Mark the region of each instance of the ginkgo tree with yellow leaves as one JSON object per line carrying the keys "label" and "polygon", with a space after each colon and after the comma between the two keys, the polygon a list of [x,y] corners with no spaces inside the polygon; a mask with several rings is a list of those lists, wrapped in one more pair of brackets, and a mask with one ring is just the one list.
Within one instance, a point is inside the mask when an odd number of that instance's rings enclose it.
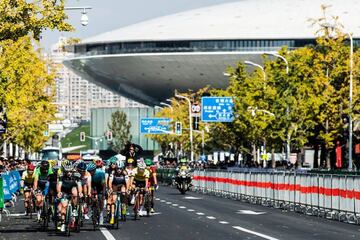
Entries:
{"label": "ginkgo tree with yellow leaves", "polygon": [[45,61],[42,53],[38,44],[42,31],[46,29],[56,29],[60,31],[69,31],[73,29],[71,25],[66,22],[67,17],[64,11],[65,0],[46,1],[48,0],[33,1],[17,0],[4,0],[0,2],[0,104],[2,108],[6,110],[8,120],[7,133],[1,136],[1,142],[6,140],[17,144],[26,150],[31,151],[35,151],[39,150],[47,139],[43,136],[43,132],[47,129],[48,124],[55,120],[56,106],[53,104],[54,100],[55,80],[54,68],[48,68],[50,63]]}

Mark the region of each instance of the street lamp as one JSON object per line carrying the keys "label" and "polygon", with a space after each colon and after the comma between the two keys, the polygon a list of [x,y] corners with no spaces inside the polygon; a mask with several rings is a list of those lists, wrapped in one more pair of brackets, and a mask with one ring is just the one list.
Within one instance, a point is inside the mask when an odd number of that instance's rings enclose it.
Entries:
{"label": "street lamp", "polygon": [[160,105],[166,106],[170,108],[171,110],[172,113],[173,111],[173,107],[169,104],[162,102],[160,102]]}
{"label": "street lamp", "polygon": [[84,6],[86,7],[65,7],[64,10],[83,10],[82,13],[80,21],[83,26],[87,26],[89,21],[87,14],[87,11],[85,10],[92,9],[92,7],[88,6]]}
{"label": "street lamp", "polygon": [[262,66],[251,61],[244,61],[245,64],[248,65],[256,67],[260,69],[261,69],[261,70],[263,74],[264,80],[264,88],[266,88],[266,73],[265,71],[263,66],[262,68]]}
{"label": "street lamp", "polygon": [[[349,163],[348,170],[351,171],[353,170],[353,166],[352,149],[352,141],[353,131],[352,126],[353,128],[352,115],[352,108],[353,88],[353,40],[352,33],[348,32],[345,32],[345,35],[347,35],[350,41],[350,61],[349,59],[350,66],[349,75],[350,73],[350,78],[349,89],[350,87],[349,94],[349,141],[348,139],[349,145]],[[333,24],[329,23],[325,23],[320,25],[322,26],[322,27],[335,29],[337,27]]]}
{"label": "street lamp", "polygon": [[192,163],[194,159],[193,152],[193,136],[192,125],[191,108],[191,103],[190,99],[184,96],[180,95],[176,93],[175,96],[175,97],[179,98],[184,99],[188,102],[189,112],[189,123],[190,139],[190,145],[191,157],[191,161]]}
{"label": "street lamp", "polygon": [[[285,57],[276,53],[264,53],[265,55],[269,55],[274,56],[281,59],[285,62],[286,66],[286,73],[288,76],[289,72],[289,66],[288,62]],[[288,129],[287,136],[287,140],[286,153],[286,157],[287,161],[289,161],[290,153],[290,149],[291,137]],[[289,115],[289,105],[287,105],[286,113],[288,117]]]}
{"label": "street lamp", "polygon": [[177,105],[179,108],[180,106],[179,102],[174,99],[168,99],[170,98],[166,99],[166,101],[171,102],[173,102],[174,101]]}
{"label": "street lamp", "polygon": [[156,105],[154,107],[155,109],[159,109],[162,110],[164,108]]}

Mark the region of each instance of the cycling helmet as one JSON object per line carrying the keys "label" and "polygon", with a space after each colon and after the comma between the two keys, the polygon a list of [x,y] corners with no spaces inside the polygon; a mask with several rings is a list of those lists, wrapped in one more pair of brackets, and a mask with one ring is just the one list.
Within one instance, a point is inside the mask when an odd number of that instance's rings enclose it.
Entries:
{"label": "cycling helmet", "polygon": [[48,160],[50,167],[54,167],[54,166],[58,165],[57,160]]}
{"label": "cycling helmet", "polygon": [[153,161],[150,159],[145,159],[145,162],[146,166],[152,166],[153,165]]}
{"label": "cycling helmet", "polygon": [[85,162],[81,162],[77,165],[77,169],[80,171],[86,171],[87,167],[86,163]]}
{"label": "cycling helmet", "polygon": [[117,166],[119,169],[124,168],[125,165],[123,161],[118,161],[117,164]]}
{"label": "cycling helmet", "polygon": [[101,159],[98,159],[94,160],[95,165],[98,167],[102,167],[103,165],[103,161]]}
{"label": "cycling helmet", "polygon": [[127,158],[127,163],[130,164],[134,164],[134,162],[135,162],[133,158],[129,158],[128,160]]}
{"label": "cycling helmet", "polygon": [[74,170],[74,168],[72,164],[69,160],[64,160],[62,164],[62,166],[63,170],[69,172]]}
{"label": "cycling helmet", "polygon": [[141,160],[138,164],[138,168],[142,170],[146,168],[146,164],[142,161]]}
{"label": "cycling helmet", "polygon": [[111,165],[112,164],[116,164],[117,162],[117,158],[115,157],[111,157],[109,160],[109,164]]}
{"label": "cycling helmet", "polygon": [[32,164],[30,164],[27,166],[27,170],[30,171],[34,171],[35,170],[35,166]]}
{"label": "cycling helmet", "polygon": [[53,171],[55,174],[59,172],[57,171],[61,168],[57,165],[56,165],[53,167]]}
{"label": "cycling helmet", "polygon": [[89,163],[87,166],[87,170],[89,171],[93,171],[96,170],[96,165],[93,163]]}
{"label": "cycling helmet", "polygon": [[43,170],[48,170],[49,169],[49,165],[50,165],[48,161],[46,160],[42,160],[40,164],[40,169]]}

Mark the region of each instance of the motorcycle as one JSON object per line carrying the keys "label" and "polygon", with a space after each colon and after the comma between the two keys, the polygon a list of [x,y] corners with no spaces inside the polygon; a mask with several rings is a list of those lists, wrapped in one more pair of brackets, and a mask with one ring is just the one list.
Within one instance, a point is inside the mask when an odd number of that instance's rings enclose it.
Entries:
{"label": "motorcycle", "polygon": [[176,179],[176,183],[177,187],[181,194],[184,194],[189,190],[191,182],[191,177],[189,172],[185,171],[180,171],[177,176]]}

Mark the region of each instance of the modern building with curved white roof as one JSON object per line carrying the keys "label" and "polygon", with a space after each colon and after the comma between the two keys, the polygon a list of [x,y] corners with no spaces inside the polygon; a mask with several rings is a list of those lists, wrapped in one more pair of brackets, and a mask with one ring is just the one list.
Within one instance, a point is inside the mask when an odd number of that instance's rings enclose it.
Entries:
{"label": "modern building with curved white roof", "polygon": [[285,45],[291,49],[315,43],[315,36],[318,26],[312,26],[310,19],[319,18],[323,16],[321,5],[329,6],[326,12],[330,21],[332,16],[338,16],[346,32],[351,32],[356,43],[360,43],[360,1],[356,0],[242,0],[242,1],[212,6],[179,13],[143,22],[102,34],[85,40],[73,48],[75,56],[64,63],[84,78],[129,98],[133,99],[145,104],[154,105],[174,95],[174,90],[185,91],[189,89],[196,90],[208,85],[218,88],[224,88],[227,84],[226,77],[222,74],[228,66],[233,66],[240,60],[260,61],[259,56],[265,52],[275,52]]}

